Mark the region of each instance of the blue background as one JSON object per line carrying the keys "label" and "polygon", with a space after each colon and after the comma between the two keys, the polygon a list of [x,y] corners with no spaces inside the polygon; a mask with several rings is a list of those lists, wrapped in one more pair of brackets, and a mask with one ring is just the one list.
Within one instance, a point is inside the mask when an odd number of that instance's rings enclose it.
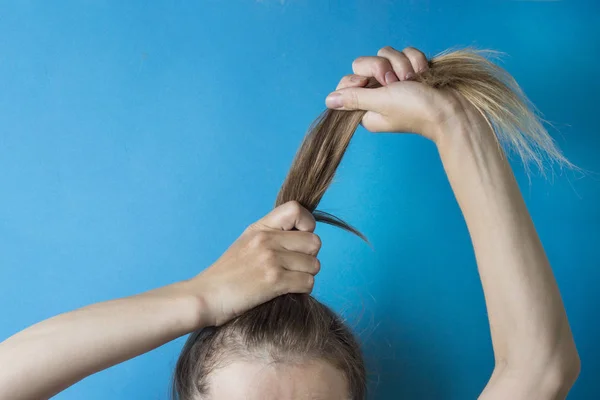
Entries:
{"label": "blue background", "polygon": [[[216,259],[247,225],[268,212],[307,126],[322,109],[326,95],[359,55],[371,55],[384,45],[420,47],[430,56],[450,46],[472,45],[508,52],[504,64],[555,128],[550,129],[569,158],[583,168],[600,173],[598,122],[600,7],[586,2],[296,1],[111,1],[49,1],[0,1],[0,340],[42,319],[95,302],[134,294],[193,276]],[[321,207],[348,220],[369,236],[373,249],[347,233],[328,227],[317,228],[324,242],[321,257],[323,267],[314,293],[347,317],[361,336],[368,359],[374,399],[468,399],[477,397],[491,373],[493,361],[483,296],[467,231],[432,143],[414,135],[376,135],[360,130],[350,147],[334,184]],[[520,164],[514,163],[524,194],[559,281],[582,360],[582,372],[570,399],[600,398],[596,379],[600,374],[600,323],[598,319],[600,264],[600,180],[597,174],[555,176],[548,180],[533,175],[530,185]],[[61,399],[164,399],[167,395],[170,375],[183,341],[179,339],[157,350],[86,379],[57,397]]]}

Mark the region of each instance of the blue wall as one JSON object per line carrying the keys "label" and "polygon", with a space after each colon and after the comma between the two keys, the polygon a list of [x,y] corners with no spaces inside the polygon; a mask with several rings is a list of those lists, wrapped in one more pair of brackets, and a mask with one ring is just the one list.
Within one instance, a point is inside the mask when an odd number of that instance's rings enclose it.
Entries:
{"label": "blue wall", "polygon": [[[590,2],[559,2],[323,1],[310,0],[214,1],[109,2],[110,1],[0,2],[0,340],[44,318],[91,303],[134,294],[192,276],[214,261],[247,225],[268,211],[306,128],[323,107],[325,97],[357,56],[373,54],[384,45],[421,47],[430,56],[450,46],[471,45],[508,52],[505,65],[556,128],[551,130],[569,158],[581,167],[600,173],[600,137],[597,125],[600,10]],[[493,363],[484,303],[468,234],[432,144],[414,135],[373,135],[361,130],[351,145],[335,183],[323,202],[323,208],[352,222],[372,240],[373,250],[352,236],[329,227],[318,227],[324,243],[321,255],[323,269],[317,283],[316,296],[347,315],[361,335],[372,370],[371,379],[376,399],[474,399],[485,385]],[[581,177],[568,174],[548,180],[533,176],[530,186],[520,166],[514,163],[526,199],[557,276],[581,355],[583,370],[570,399],[600,398],[596,379],[600,374],[600,323],[596,311],[600,304],[600,174]],[[164,399],[182,339],[85,380],[56,397],[60,399]]]}

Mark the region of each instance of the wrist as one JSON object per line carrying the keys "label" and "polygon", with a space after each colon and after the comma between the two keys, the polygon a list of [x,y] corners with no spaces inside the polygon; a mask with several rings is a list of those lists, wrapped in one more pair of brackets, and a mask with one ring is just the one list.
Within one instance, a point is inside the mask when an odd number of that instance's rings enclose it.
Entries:
{"label": "wrist", "polygon": [[451,155],[464,156],[475,151],[482,150],[481,148],[491,146],[499,148],[495,134],[492,127],[485,116],[478,110],[471,105],[469,108],[462,107],[443,118],[442,122],[436,125],[434,129],[435,142],[441,157],[447,157]]}
{"label": "wrist", "polygon": [[453,91],[447,91],[443,97],[444,101],[440,101],[433,107],[436,111],[430,119],[430,123],[427,129],[427,136],[435,142],[437,147],[441,150],[447,147],[452,147],[461,142],[473,140],[475,137],[487,135],[495,140],[495,136],[486,116],[463,96]]}
{"label": "wrist", "polygon": [[172,300],[174,310],[173,315],[177,315],[177,320],[182,329],[186,334],[205,327],[209,325],[208,308],[204,299],[199,293],[192,280],[186,280],[169,285],[162,289],[166,291],[166,295]]}

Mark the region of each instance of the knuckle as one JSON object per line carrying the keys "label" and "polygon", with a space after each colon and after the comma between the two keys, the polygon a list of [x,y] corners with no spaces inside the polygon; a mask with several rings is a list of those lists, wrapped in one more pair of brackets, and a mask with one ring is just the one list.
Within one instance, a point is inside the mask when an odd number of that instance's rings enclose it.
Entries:
{"label": "knuckle", "polygon": [[265,267],[277,266],[278,262],[277,261],[277,257],[275,251],[270,249],[265,249],[261,252],[260,259],[260,260]]}
{"label": "knuckle", "polygon": [[416,68],[420,70],[424,69],[428,67],[428,63],[426,55],[421,51],[413,47],[406,47],[403,51],[411,60],[415,65]]}
{"label": "knuckle", "polygon": [[297,216],[301,214],[302,212],[303,207],[302,206],[298,201],[294,200],[288,202],[288,207],[289,211],[292,215]]}
{"label": "knuckle", "polygon": [[355,91],[351,90],[350,92],[349,90],[347,97],[345,97],[346,101],[346,105],[345,103],[344,105],[350,108],[360,109],[360,103],[358,93]]}
{"label": "knuckle", "polygon": [[313,229],[316,229],[316,220],[314,215],[312,214],[314,213],[309,212],[307,216],[307,221],[309,224],[309,228],[311,232],[315,230]]}
{"label": "knuckle", "polygon": [[313,264],[313,270],[316,275],[319,271],[320,272],[321,267],[321,263],[319,259],[315,258],[314,257]]}
{"label": "knuckle", "polygon": [[402,51],[408,54],[412,54],[418,57],[422,57],[425,58],[425,54],[420,50],[414,47],[408,46]]}
{"label": "knuckle", "polygon": [[269,240],[269,236],[271,236],[265,231],[257,231],[253,236],[250,242],[251,246],[254,248],[260,248],[266,246]]}
{"label": "knuckle", "polygon": [[279,268],[275,267],[270,267],[265,269],[264,274],[264,281],[270,285],[278,284],[281,280],[283,275],[283,271]]}
{"label": "knuckle", "polygon": [[388,54],[392,51],[395,50],[390,46],[385,46],[381,48],[377,53],[378,56],[382,56]]}
{"label": "knuckle", "polygon": [[305,283],[308,294],[309,293],[311,292],[314,286],[315,280],[314,276],[312,275],[307,275],[306,279],[306,283]]}
{"label": "knuckle", "polygon": [[366,57],[357,57],[352,63],[352,67],[354,68],[364,62],[365,58]]}
{"label": "knuckle", "polygon": [[322,242],[319,236],[315,234],[312,234],[311,237],[313,244],[314,252],[316,253],[321,249],[322,243]]}
{"label": "knuckle", "polygon": [[367,66],[370,59],[365,56],[362,56],[355,59],[352,64],[352,71],[357,74],[361,71],[365,69],[363,66]]}
{"label": "knuckle", "polygon": [[249,236],[252,235],[253,235],[261,229],[258,221],[256,221],[247,226],[243,233]]}
{"label": "knuckle", "polygon": [[385,72],[391,68],[390,64],[388,60],[384,58],[379,58],[374,61],[373,68],[376,72]]}

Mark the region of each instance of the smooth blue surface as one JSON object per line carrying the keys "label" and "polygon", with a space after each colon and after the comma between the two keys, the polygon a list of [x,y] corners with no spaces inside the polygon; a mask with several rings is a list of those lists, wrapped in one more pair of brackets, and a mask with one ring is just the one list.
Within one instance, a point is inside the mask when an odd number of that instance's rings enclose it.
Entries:
{"label": "smooth blue surface", "polygon": [[[302,1],[117,1],[0,1],[0,340],[44,318],[91,303],[133,294],[190,277],[215,260],[247,225],[268,211],[307,126],[322,109],[324,99],[357,56],[373,54],[384,45],[421,47],[430,56],[448,47],[471,44],[509,53],[504,64],[556,129],[551,130],[568,157],[583,168],[600,173],[600,138],[598,126],[600,7],[583,2]],[[432,144],[414,135],[374,135],[359,131],[321,208],[348,219],[371,239],[373,250],[352,236],[329,227],[318,227],[324,243],[316,295],[355,322],[370,362],[373,399],[474,399],[485,385],[493,363],[483,296],[467,231]],[[600,323],[598,319],[600,267],[600,177],[564,175],[548,181],[533,176],[530,186],[518,163],[514,163],[526,199],[557,276],[582,359],[583,371],[570,399],[600,399]],[[170,376],[182,339],[85,380],[56,397],[60,399],[166,399]]]}

